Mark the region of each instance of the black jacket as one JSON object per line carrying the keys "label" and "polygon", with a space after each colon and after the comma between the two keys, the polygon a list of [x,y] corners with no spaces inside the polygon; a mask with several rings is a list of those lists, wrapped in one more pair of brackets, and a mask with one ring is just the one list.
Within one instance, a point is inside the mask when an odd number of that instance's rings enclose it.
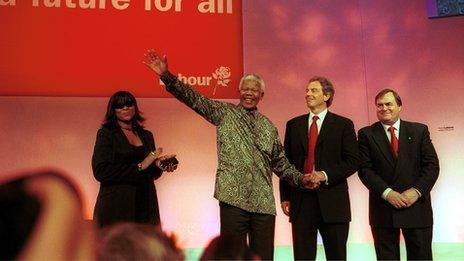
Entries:
{"label": "black jacket", "polygon": [[[316,195],[319,202],[322,218],[326,223],[347,222],[351,221],[351,217],[347,178],[354,173],[358,169],[359,161],[359,153],[354,126],[351,120],[333,113],[327,112],[319,133],[316,145],[315,154],[315,171],[325,171],[329,180],[329,185],[322,184],[316,191]],[[305,114],[297,117],[287,122],[284,145],[287,158],[299,171],[303,172],[308,146],[308,120],[309,114]],[[301,201],[302,193],[301,189],[290,187],[288,183],[281,181],[280,186],[281,201],[291,201],[290,221],[294,220],[298,212]]]}
{"label": "black jacket", "polygon": [[[433,225],[433,219],[430,192],[439,175],[439,162],[426,125],[401,120],[399,140],[399,150],[398,159],[394,157],[392,149],[382,124],[377,122],[370,126],[361,129],[358,134],[362,166],[358,173],[361,180],[369,190],[369,218],[371,226],[378,227],[393,227],[408,228],[427,227]],[[397,210],[380,196],[388,187],[400,193],[407,189],[413,187],[420,191],[422,195],[411,207]]]}
{"label": "black jacket", "polygon": [[[133,148],[120,128],[112,128],[102,127],[98,131],[92,159],[92,167],[94,176],[100,183],[100,188],[95,207],[94,214],[94,218],[99,226],[105,226],[117,222],[124,221],[155,224],[160,224],[160,219],[156,191],[153,180],[158,178],[162,175],[162,170],[153,165],[143,171],[139,171],[137,164],[142,161],[134,158],[135,154]],[[145,129],[138,129],[137,132],[144,146],[145,156],[155,149],[153,134]]]}

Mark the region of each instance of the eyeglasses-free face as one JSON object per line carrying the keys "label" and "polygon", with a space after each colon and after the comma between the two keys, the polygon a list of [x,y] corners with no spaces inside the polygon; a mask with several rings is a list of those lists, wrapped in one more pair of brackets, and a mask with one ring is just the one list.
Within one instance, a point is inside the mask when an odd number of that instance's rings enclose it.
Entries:
{"label": "eyeglasses-free face", "polygon": [[398,104],[393,94],[394,93],[388,92],[383,96],[379,98],[376,102],[376,108],[377,118],[383,123],[387,125],[391,125],[393,124],[399,119],[402,106],[398,105]]}

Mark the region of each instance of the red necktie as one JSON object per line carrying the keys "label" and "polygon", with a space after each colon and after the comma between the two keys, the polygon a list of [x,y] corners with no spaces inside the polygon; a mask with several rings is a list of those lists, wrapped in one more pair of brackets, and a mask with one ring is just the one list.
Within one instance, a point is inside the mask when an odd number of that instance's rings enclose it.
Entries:
{"label": "red necktie", "polygon": [[393,152],[396,158],[397,156],[398,158],[398,140],[395,134],[395,128],[392,126],[391,126],[387,129],[390,131],[391,137],[391,144]]}
{"label": "red necktie", "polygon": [[306,173],[310,173],[313,171],[314,167],[314,157],[316,144],[318,135],[317,120],[319,119],[318,116],[313,116],[312,124],[311,124],[309,132],[308,143],[308,148],[307,155],[304,166],[304,172]]}

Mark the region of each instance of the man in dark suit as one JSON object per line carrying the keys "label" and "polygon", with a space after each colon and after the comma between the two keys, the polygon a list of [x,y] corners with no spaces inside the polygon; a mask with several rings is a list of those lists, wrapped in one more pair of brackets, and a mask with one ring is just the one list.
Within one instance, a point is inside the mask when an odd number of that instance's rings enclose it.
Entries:
{"label": "man in dark suit", "polygon": [[402,102],[400,97],[394,90],[384,89],[377,94],[375,101],[379,121],[360,130],[358,135],[361,157],[361,167],[358,174],[361,180],[369,190],[369,219],[374,240],[377,258],[381,260],[400,260],[400,229],[405,239],[408,260],[415,259],[428,260],[432,259],[432,233],[433,219],[430,192],[438,177],[439,171],[439,163],[427,126],[423,124],[400,120],[400,113],[402,109]]}
{"label": "man in dark suit", "polygon": [[312,189],[301,189],[290,187],[288,183],[281,181],[280,185],[281,205],[283,212],[290,217],[292,227],[294,259],[314,260],[316,256],[318,229],[321,234],[327,259],[346,259],[346,245],[351,217],[347,180],[358,168],[359,156],[355,130],[352,121],[346,118],[330,112],[326,109],[332,104],[334,93],[333,85],[325,78],[321,77],[313,77],[306,88],[306,101],[311,113],[294,118],[287,122],[284,146],[286,154],[289,160],[298,170],[310,173],[313,184]]}

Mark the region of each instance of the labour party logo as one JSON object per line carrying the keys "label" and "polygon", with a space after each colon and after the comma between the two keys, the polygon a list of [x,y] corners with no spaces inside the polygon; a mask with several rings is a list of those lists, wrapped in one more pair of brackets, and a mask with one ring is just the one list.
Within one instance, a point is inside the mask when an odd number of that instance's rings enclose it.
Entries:
{"label": "labour party logo", "polygon": [[213,97],[215,94],[218,86],[219,87],[227,87],[231,80],[230,78],[231,76],[231,69],[228,67],[220,66],[222,67],[217,68],[213,74],[212,75],[215,80],[216,78],[216,84],[213,90]]}
{"label": "labour party logo", "polygon": [[[219,66],[211,75],[197,76],[186,76],[179,73],[177,74],[178,79],[187,84],[193,87],[200,87],[213,88],[212,96],[215,96],[218,89],[219,88],[229,87],[228,86],[231,81],[231,77],[232,75],[230,67],[224,66]],[[160,80],[159,82],[162,87],[165,84]]]}

